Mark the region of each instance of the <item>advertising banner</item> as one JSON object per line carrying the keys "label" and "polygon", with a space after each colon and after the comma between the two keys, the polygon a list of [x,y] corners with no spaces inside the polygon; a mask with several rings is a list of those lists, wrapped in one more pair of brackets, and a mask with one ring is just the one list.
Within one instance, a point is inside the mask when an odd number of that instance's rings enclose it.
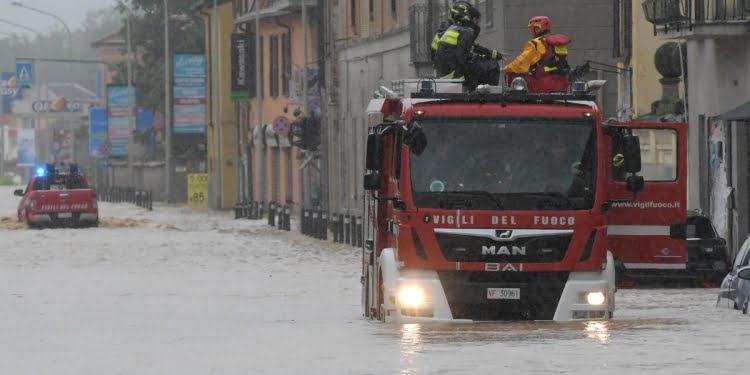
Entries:
{"label": "advertising banner", "polygon": [[128,141],[131,123],[131,118],[134,123],[135,121],[134,117],[136,113],[135,105],[136,101],[136,87],[131,87],[130,97],[128,97],[128,87],[120,85],[111,85],[107,87],[107,106],[108,128],[109,143],[111,144],[110,152],[110,156],[115,157],[123,157],[127,156],[128,150]]}
{"label": "advertising banner", "polygon": [[96,158],[108,156],[107,151],[104,146],[108,135],[107,112],[106,108],[90,108],[89,115],[90,126],[89,133],[90,138],[89,147],[89,156]]}
{"label": "advertising banner", "polygon": [[187,174],[188,182],[188,201],[189,205],[193,206],[206,205],[207,201],[208,181],[208,174]]}
{"label": "advertising banner", "polygon": [[35,133],[35,129],[20,129],[18,136],[17,166],[36,166],[36,154]]}
{"label": "advertising banner", "polygon": [[232,81],[231,88],[231,95],[233,100],[248,100],[250,97],[249,79],[253,79],[256,77],[250,77],[250,71],[251,65],[250,58],[251,52],[250,50],[251,46],[249,37],[243,33],[233,33],[231,36],[231,77]]}
{"label": "advertising banner", "polygon": [[173,74],[173,133],[178,134],[205,134],[206,130],[206,57],[201,54],[175,54],[173,63],[174,67]]}
{"label": "advertising banner", "polygon": [[0,75],[0,89],[2,96],[2,114],[8,114],[12,112],[12,102],[15,100],[20,100],[23,96],[21,87],[17,85],[17,83],[14,72],[2,72]]}

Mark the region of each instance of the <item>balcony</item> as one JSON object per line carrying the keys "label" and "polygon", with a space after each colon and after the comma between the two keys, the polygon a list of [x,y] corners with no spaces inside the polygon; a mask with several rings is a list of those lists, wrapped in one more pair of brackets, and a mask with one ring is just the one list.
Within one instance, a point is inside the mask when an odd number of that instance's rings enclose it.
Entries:
{"label": "balcony", "polygon": [[303,1],[309,10],[315,8],[317,5],[317,0],[271,0],[266,7],[260,8],[259,15],[254,11],[249,11],[245,14],[238,17],[234,20],[235,25],[253,21],[258,17],[262,19],[266,18],[286,15],[301,11]]}
{"label": "balcony", "polygon": [[653,24],[655,34],[668,39],[675,38],[693,39],[724,38],[750,34],[750,0],[645,0],[642,4],[647,21]]}

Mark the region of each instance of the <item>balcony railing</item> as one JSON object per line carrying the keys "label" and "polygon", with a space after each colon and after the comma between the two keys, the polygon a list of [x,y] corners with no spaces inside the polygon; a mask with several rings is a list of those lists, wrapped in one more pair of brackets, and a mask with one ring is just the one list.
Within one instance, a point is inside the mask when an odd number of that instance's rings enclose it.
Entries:
{"label": "balcony railing", "polygon": [[750,0],[645,0],[642,4],[647,20],[656,26],[669,27],[687,27],[692,29],[694,25],[717,24],[746,21],[750,20]]}

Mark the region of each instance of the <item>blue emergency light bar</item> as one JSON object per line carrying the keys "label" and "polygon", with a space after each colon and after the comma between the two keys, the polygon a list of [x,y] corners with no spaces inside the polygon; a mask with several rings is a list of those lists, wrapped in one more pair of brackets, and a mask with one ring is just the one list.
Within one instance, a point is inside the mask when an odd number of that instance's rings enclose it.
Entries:
{"label": "blue emergency light bar", "polygon": [[47,171],[45,167],[41,167],[41,166],[36,168],[35,175],[38,177],[42,177],[46,175],[47,173]]}

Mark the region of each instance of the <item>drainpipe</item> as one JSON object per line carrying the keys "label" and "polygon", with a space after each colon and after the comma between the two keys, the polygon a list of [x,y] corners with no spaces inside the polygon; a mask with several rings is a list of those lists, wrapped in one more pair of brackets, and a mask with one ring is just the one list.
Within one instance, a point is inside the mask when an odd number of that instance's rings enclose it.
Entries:
{"label": "drainpipe", "polygon": [[[291,143],[289,147],[286,151],[287,159],[287,166],[288,170],[286,174],[287,176],[287,191],[286,198],[287,202],[293,202],[293,160],[292,146]],[[282,23],[278,17],[276,17],[276,24],[286,29],[289,36],[290,43],[292,39],[291,36],[292,31],[290,26],[286,24]],[[292,65],[291,61],[287,62]],[[287,47],[291,49],[291,45]],[[281,69],[284,69],[283,65]],[[282,50],[282,54],[284,53]]]}
{"label": "drainpipe", "polygon": [[214,152],[215,164],[214,168],[215,174],[214,178],[215,190],[215,206],[217,210],[222,208],[221,200],[222,194],[222,166],[223,162],[221,156],[221,127],[222,127],[220,115],[221,107],[221,70],[220,35],[220,26],[218,6],[218,0],[213,0],[213,12],[212,12],[214,36],[213,51],[215,55],[216,69],[215,69],[213,90],[214,116]]}

